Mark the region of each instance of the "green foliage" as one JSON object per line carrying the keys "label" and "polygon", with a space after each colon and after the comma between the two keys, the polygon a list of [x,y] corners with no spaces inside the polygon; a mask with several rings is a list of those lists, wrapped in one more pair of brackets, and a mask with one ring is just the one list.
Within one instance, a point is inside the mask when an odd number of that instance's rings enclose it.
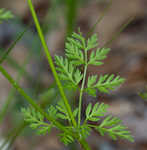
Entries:
{"label": "green foliage", "polygon": [[130,131],[127,130],[127,127],[121,124],[122,122],[119,118],[110,116],[107,116],[99,126],[95,127],[95,129],[97,129],[103,137],[106,132],[113,140],[116,140],[118,136],[119,137],[123,139],[126,139],[132,142],[134,141],[133,137],[131,135]]}
{"label": "green foliage", "polygon": [[[134,141],[132,136],[131,135],[130,131],[128,131],[126,126],[122,125],[122,121],[118,118],[117,117],[113,117],[110,115],[108,115],[101,123],[101,124],[97,126],[93,125],[92,126],[93,127],[103,136],[104,136],[106,132],[114,141],[115,139],[116,141],[117,137],[123,138],[121,139],[126,139],[132,142]],[[99,104],[100,103],[96,103],[93,107],[92,109],[92,105],[90,102],[89,105],[87,107],[86,112],[86,117],[85,122],[86,124],[87,120],[89,120],[95,122],[96,122],[102,119],[102,117],[104,117],[107,112],[107,109],[109,106],[103,103]],[[92,125],[88,125],[90,126]]]}
{"label": "green foliage", "polygon": [[5,20],[12,19],[14,17],[12,13],[9,11],[4,10],[6,9],[0,9],[0,23],[3,21],[7,21]]}
{"label": "green foliage", "polygon": [[82,80],[83,76],[79,69],[74,68],[73,64],[66,58],[65,59],[61,56],[55,56],[55,62],[57,66],[57,68],[56,68],[59,72],[59,74],[58,74],[61,80],[65,80],[66,82],[65,81],[65,86],[70,88],[74,88],[74,89],[78,87],[77,85],[78,85],[81,80]]}
{"label": "green foliage", "polygon": [[99,121],[100,120],[99,116],[100,117],[104,116],[108,107],[109,106],[103,103],[99,104],[100,103],[96,103],[92,109],[92,105],[90,102],[86,109],[86,120],[95,121]]}
{"label": "green foliage", "polygon": [[78,133],[80,133],[80,137],[82,138],[86,138],[85,139],[90,135],[91,129],[88,125],[89,124],[84,124],[80,126],[78,130]]}
{"label": "green foliage", "polygon": [[[102,60],[104,60],[110,50],[109,48],[105,48],[97,49],[96,51],[92,51],[88,59],[87,51],[96,48],[98,44],[96,33],[87,40],[83,37],[81,33],[77,34],[78,33],[73,33],[70,38],[69,36],[65,45],[65,57],[59,56],[55,56],[56,69],[60,78],[60,79],[64,81],[64,87],[67,88],[78,89],[80,93],[79,100],[79,107],[75,109],[71,112],[75,120],[79,119],[78,120],[78,125],[73,125],[71,118],[68,112],[65,104],[63,100],[60,100],[55,107],[51,105],[47,112],[49,116],[51,116],[56,120],[60,121],[62,120],[66,120],[66,125],[63,126],[65,130],[60,132],[59,136],[61,141],[66,145],[75,141],[75,139],[86,139],[90,134],[93,128],[97,130],[103,136],[106,132],[112,139],[116,140],[119,137],[123,139],[126,139],[132,142],[133,138],[130,133],[125,126],[121,124],[121,120],[115,117],[109,116],[105,117],[107,111],[108,105],[103,103],[97,103],[93,106],[90,102],[88,105],[85,112],[85,119],[83,123],[81,121],[81,108],[82,96],[83,92],[87,92],[89,95],[96,96],[96,92],[97,90],[101,92],[107,93],[115,89],[123,83],[125,79],[119,76],[111,75],[101,75],[98,79],[97,75],[93,75],[88,77],[87,83],[85,82],[87,69],[88,65],[96,65],[98,66],[103,64]],[[31,123],[31,128],[38,129],[39,133],[44,133],[49,131],[53,127],[52,123],[49,124],[45,122],[43,116],[39,113],[29,109],[23,109],[24,114],[27,122]],[[92,122],[96,123],[99,122],[99,125],[93,125]],[[82,74],[81,68],[84,68],[84,72]]]}
{"label": "green foliage", "polygon": [[[33,129],[37,129],[36,132],[37,130],[37,134],[41,135],[42,133],[43,135],[50,132],[52,127],[54,126],[51,124],[49,124],[44,121],[44,117],[40,112],[36,111],[34,110],[36,109],[30,108],[26,108],[28,109],[22,108],[21,112],[24,114],[25,121],[29,123],[31,128]],[[53,113],[54,115],[54,111],[52,111]]]}
{"label": "green foliage", "polygon": [[62,142],[66,145],[67,145],[74,142],[74,138],[70,135],[65,132],[59,134],[60,140]]}
{"label": "green foliage", "polygon": [[96,52],[92,51],[90,56],[88,64],[94,65],[98,66],[103,64],[104,63],[100,61],[106,58],[106,56],[110,50],[109,48],[103,48],[101,49],[97,49]]}
{"label": "green foliage", "polygon": [[116,78],[113,74],[109,76],[108,75],[100,76],[99,80],[94,87],[95,87],[100,91],[106,93],[110,92],[109,91],[109,90],[113,90],[117,87],[121,85],[125,80],[126,79],[119,77],[121,76],[116,76]]}
{"label": "green foliage", "polygon": [[74,142],[75,140],[73,136],[71,134],[73,131],[73,127],[72,126],[69,126],[65,127],[66,131],[65,132],[61,132],[59,135],[61,143],[62,142],[66,145],[67,145]]}
{"label": "green foliage", "polygon": [[109,93],[110,90],[115,90],[115,88],[121,85],[125,80],[126,79],[119,77],[121,76],[116,76],[116,78],[113,74],[109,76],[110,75],[105,74],[107,75],[102,76],[101,74],[100,78],[99,78],[97,83],[96,84],[97,76],[98,75],[90,76],[88,78],[87,88],[85,89],[88,94],[95,97],[96,95],[96,89],[97,89],[101,92],[105,93]]}
{"label": "green foliage", "polygon": [[98,46],[98,42],[97,35],[95,34],[93,35],[88,39],[87,44],[86,50],[89,50],[97,47]]}
{"label": "green foliage", "polygon": [[[58,111],[57,116],[58,118],[66,120],[71,121],[71,118],[69,116],[65,106],[62,100],[60,101],[59,101],[56,107],[56,108]],[[76,108],[73,112],[73,116],[76,117],[78,112],[78,108]]]}

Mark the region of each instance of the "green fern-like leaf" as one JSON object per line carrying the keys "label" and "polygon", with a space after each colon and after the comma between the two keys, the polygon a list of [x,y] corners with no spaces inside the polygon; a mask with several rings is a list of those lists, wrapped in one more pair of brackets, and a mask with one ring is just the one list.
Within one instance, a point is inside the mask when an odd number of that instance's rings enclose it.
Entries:
{"label": "green fern-like leaf", "polygon": [[66,133],[62,133],[60,134],[59,134],[61,142],[62,142],[66,145],[70,144],[74,142],[74,138],[70,135],[69,135]]}
{"label": "green fern-like leaf", "polygon": [[64,127],[66,128],[65,132],[61,132],[59,135],[61,143],[62,142],[66,145],[73,143],[75,140],[73,136],[72,135],[73,131],[73,127],[71,126],[66,126],[68,127]]}
{"label": "green fern-like leaf", "polygon": [[90,76],[88,77],[87,88],[85,89],[85,93],[86,92],[90,95],[94,97],[96,97],[96,88],[94,86],[96,82],[97,78],[97,75],[92,75],[94,76]]}
{"label": "green fern-like leaf", "polygon": [[95,128],[96,129],[99,131],[102,136],[104,136],[106,132],[113,140],[116,140],[118,136],[119,137],[123,139],[126,139],[132,142],[134,141],[133,137],[131,135],[130,131],[128,131],[126,126],[122,125],[122,121],[119,118],[115,117],[110,116],[106,117],[100,125]]}
{"label": "green fern-like leaf", "polygon": [[[57,117],[64,120],[68,120],[71,121],[71,118],[69,116],[65,106],[63,102],[63,101],[60,100],[57,105],[56,108],[59,112],[57,113]],[[78,113],[78,108],[76,108],[73,112],[73,116],[76,117]]]}
{"label": "green fern-like leaf", "polygon": [[72,61],[73,64],[77,66],[80,65],[84,64],[85,63],[84,58],[84,56],[82,50],[82,46],[79,41],[76,41],[78,40],[71,38],[66,39],[68,40],[68,41],[65,46],[66,49],[65,50],[66,53],[65,53],[68,59]]}
{"label": "green fern-like leaf", "polygon": [[98,39],[96,34],[92,35],[89,39],[88,38],[87,45],[86,49],[87,51],[97,47],[98,45]]}
{"label": "green fern-like leaf", "polygon": [[60,72],[59,77],[63,80],[67,80],[73,83],[74,85],[73,73],[74,69],[73,65],[69,62],[67,58],[64,59],[62,56],[55,56],[55,62],[57,66],[56,69]]}
{"label": "green fern-like leaf", "polygon": [[73,66],[72,62],[68,62],[70,61],[66,58],[64,59],[63,57],[59,56],[55,56],[55,62],[57,66],[56,68],[59,72],[59,74],[58,74],[61,80],[64,80],[68,82],[65,83],[67,87],[76,88],[77,88],[77,86],[82,79],[83,77],[82,73],[78,70],[80,69],[75,69],[74,64]]}
{"label": "green fern-like leaf", "polygon": [[74,80],[76,85],[78,85],[81,80],[83,79],[83,75],[79,69],[75,69],[77,70],[74,72]]}
{"label": "green fern-like leaf", "polygon": [[90,135],[91,129],[87,124],[83,124],[83,126],[82,124],[78,130],[79,135],[80,133],[80,137],[85,139]]}
{"label": "green fern-like leaf", "polygon": [[53,118],[56,119],[57,117],[57,109],[53,106],[51,105],[48,109],[47,111],[49,116],[55,117]]}
{"label": "green fern-like leaf", "polygon": [[120,77],[121,76],[116,76],[116,77],[112,74],[112,75],[109,76],[109,75],[100,76],[100,77],[97,83],[96,79],[97,81],[97,75],[89,76],[88,78],[87,87],[85,88],[85,92],[86,92],[90,95],[95,97],[96,95],[96,89],[97,89],[101,92],[105,93],[109,93],[110,90],[114,90],[119,86],[125,81],[125,79]]}
{"label": "green fern-like leaf", "polygon": [[97,49],[95,53],[95,51],[92,51],[90,56],[88,64],[94,65],[98,66],[103,64],[102,60],[106,58],[107,55],[110,50],[109,48],[103,48],[101,49]]}
{"label": "green fern-like leaf", "polygon": [[79,47],[79,48],[84,50],[86,47],[86,41],[84,37],[83,37],[81,32],[79,30],[79,34],[78,34],[74,32],[73,32],[72,36],[74,40],[75,38],[75,42],[77,43],[73,43]]}
{"label": "green fern-like leaf", "polygon": [[99,104],[100,103],[96,103],[92,109],[92,105],[90,102],[86,109],[86,120],[95,121],[96,121],[100,120],[99,116],[100,117],[104,116],[107,111],[108,105],[107,105],[103,103]]}
{"label": "green fern-like leaf", "polygon": [[69,116],[63,101],[60,100],[57,105],[56,108],[59,112],[57,114],[58,118],[66,120],[70,120],[69,121],[71,120]]}
{"label": "green fern-like leaf", "polygon": [[38,129],[36,130],[37,134],[41,135],[42,133],[43,135],[50,132],[52,127],[52,124],[49,124],[44,121],[44,117],[40,112],[36,111],[34,110],[36,109],[30,108],[26,108],[28,109],[22,108],[21,112],[23,113],[25,120],[25,121],[29,123],[31,128],[34,129]]}
{"label": "green fern-like leaf", "polygon": [[107,93],[111,90],[113,90],[117,87],[121,85],[125,80],[126,79],[119,77],[121,76],[116,76],[116,78],[113,74],[109,76],[108,75],[100,76],[99,80],[94,87],[98,89],[98,90],[102,92]]}

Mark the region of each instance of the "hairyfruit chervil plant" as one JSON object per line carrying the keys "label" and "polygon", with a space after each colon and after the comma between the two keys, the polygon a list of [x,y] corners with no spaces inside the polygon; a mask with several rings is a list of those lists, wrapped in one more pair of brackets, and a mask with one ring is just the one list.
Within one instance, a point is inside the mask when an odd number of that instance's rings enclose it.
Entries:
{"label": "hairyfruit chervil plant", "polygon": [[[102,60],[105,59],[110,49],[106,48],[99,48],[94,50],[98,46],[97,37],[95,34],[87,40],[82,36],[82,33],[73,33],[70,38],[69,36],[65,45],[65,53],[66,57],[64,58],[60,56],[55,56],[56,70],[53,62],[44,37],[33,6],[31,0],[27,0],[33,17],[35,22],[38,33],[40,38],[48,60],[50,66],[59,89],[62,99],[58,102],[56,106],[50,105],[47,111],[42,110],[21,88],[12,78],[1,65],[0,67],[0,71],[19,92],[32,106],[27,108],[28,109],[23,108],[22,111],[27,122],[30,123],[31,128],[36,129],[38,134],[45,134],[49,132],[53,127],[58,128],[60,132],[59,136],[62,142],[66,145],[75,141],[76,140],[81,144],[82,148],[86,150],[91,150],[88,144],[85,139],[90,135],[91,130],[94,129],[98,131],[102,136],[108,134],[111,138],[115,140],[119,137],[133,142],[133,138],[128,130],[126,126],[123,125],[121,120],[117,117],[113,117],[110,115],[106,116],[108,105],[101,103],[96,103],[93,107],[91,103],[87,106],[85,113],[85,117],[84,121],[81,121],[82,99],[83,93],[85,92],[92,96],[96,96],[96,91],[107,93],[113,90],[119,86],[124,82],[124,79],[119,76],[109,75],[100,76],[99,78],[95,75],[89,76],[86,83],[86,77],[87,69],[89,65],[103,65]],[[79,90],[79,103],[78,107],[72,110],[68,100],[67,99],[62,86],[60,80],[64,80],[63,86],[66,88],[70,88]],[[87,54],[89,50],[93,50],[89,56],[89,58]],[[80,69],[81,67],[85,68],[83,74]],[[62,120],[66,120],[66,126]],[[99,125],[93,125],[98,122],[99,122]],[[57,75],[56,69],[59,73]],[[45,121],[46,118],[49,122]]]}
{"label": "hairyfruit chervil plant", "polygon": [[[77,125],[73,127],[71,118],[68,113],[63,100],[59,101],[56,106],[50,106],[47,111],[48,115],[53,117],[58,120],[58,119],[67,120],[68,122],[67,126],[63,127],[66,129],[65,132],[61,132],[59,135],[61,140],[64,144],[68,144],[74,142],[75,136],[86,139],[90,135],[91,129],[95,129],[103,136],[106,132],[112,139],[116,140],[118,136],[119,137],[133,142],[133,137],[131,136],[129,131],[128,131],[126,126],[122,125],[122,121],[118,118],[110,115],[106,116],[105,115],[109,106],[106,104],[97,102],[93,107],[91,103],[88,104],[85,113],[85,117],[84,121],[81,121],[81,114],[82,96],[84,92],[88,93],[90,95],[95,97],[97,90],[104,93],[109,93],[109,91],[113,90],[117,87],[125,80],[119,76],[109,75],[101,75],[98,79],[97,75],[93,75],[88,77],[88,81],[86,83],[86,74],[88,65],[94,65],[98,66],[103,64],[102,60],[106,58],[107,55],[110,50],[109,48],[99,48],[92,51],[89,57],[87,56],[87,52],[92,49],[96,48],[98,46],[97,37],[96,33],[87,40],[83,37],[81,33],[77,34],[78,33],[73,33],[70,38],[69,36],[65,45],[65,53],[66,57],[59,56],[55,56],[56,70],[58,71],[58,75],[64,82],[63,86],[66,88],[76,89],[80,91],[79,100],[79,106],[72,111],[73,116],[77,121]],[[54,127],[54,124],[45,122],[43,115],[31,108],[24,109],[23,107],[22,111],[24,114],[26,121],[30,123],[30,127],[36,130],[38,134],[44,134],[50,131]],[[79,71],[82,65],[84,69],[84,72]],[[93,124],[100,121],[99,125],[95,125]],[[82,83],[80,87],[81,81]]]}
{"label": "hairyfruit chervil plant", "polygon": [[[65,46],[65,53],[66,57],[59,56],[55,56],[56,71],[58,71],[58,75],[54,72],[54,76],[58,77],[64,81],[63,88],[70,88],[74,90],[79,90],[79,103],[78,107],[72,110],[70,105],[66,98],[62,95],[62,99],[58,102],[56,106],[51,105],[47,111],[48,116],[59,122],[63,120],[67,121],[67,125],[63,125],[64,130],[62,129],[59,135],[62,142],[66,145],[73,142],[77,139],[78,140],[85,139],[89,136],[92,129],[97,130],[102,136],[108,134],[111,138],[115,140],[119,137],[134,142],[133,138],[130,133],[127,129],[127,127],[123,125],[121,120],[116,117],[112,117],[111,115],[105,116],[106,112],[107,114],[108,105],[103,103],[96,103],[93,107],[91,103],[88,104],[85,113],[85,120],[81,122],[82,99],[83,93],[85,92],[92,96],[96,97],[96,92],[97,90],[101,92],[107,93],[114,89],[122,84],[126,80],[119,76],[109,75],[101,75],[98,79],[97,75],[93,75],[88,77],[88,81],[86,83],[86,77],[87,69],[89,65],[94,65],[98,66],[103,64],[102,60],[106,58],[107,55],[110,50],[109,48],[99,48],[92,51],[88,58],[87,52],[91,50],[97,48],[98,44],[96,33],[87,40],[85,39],[80,32],[78,34],[74,33],[69,37],[67,39]],[[49,122],[44,121],[45,118],[41,113],[36,110],[32,108],[26,108],[28,109],[23,108],[22,111],[24,115],[26,121],[30,123],[30,127],[36,130],[38,134],[45,134],[49,132],[52,128],[57,126],[52,122],[48,123]],[[39,24],[36,15],[30,0],[28,0],[31,7],[30,6],[37,27]],[[85,68],[83,74],[80,69],[81,67]],[[61,82],[59,85],[58,80],[57,84],[61,91]],[[99,125],[95,125],[93,124],[99,121]],[[41,28],[38,28],[40,32],[41,32]]]}

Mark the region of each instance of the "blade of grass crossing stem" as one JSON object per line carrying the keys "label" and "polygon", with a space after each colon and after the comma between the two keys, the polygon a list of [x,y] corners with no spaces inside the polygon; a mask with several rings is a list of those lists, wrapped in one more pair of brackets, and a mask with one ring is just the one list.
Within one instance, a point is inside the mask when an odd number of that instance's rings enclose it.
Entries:
{"label": "blade of grass crossing stem", "polygon": [[77,124],[71,110],[71,108],[69,104],[65,94],[62,86],[57,74],[52,58],[50,54],[50,51],[49,50],[43,34],[42,31],[42,30],[39,23],[36,13],[34,9],[34,7],[31,0],[28,0],[29,7],[33,17],[38,33],[43,47],[48,60],[48,62],[52,71],[54,77],[58,87],[61,95],[63,99],[64,103],[68,113],[71,118],[71,120],[74,126],[77,126]]}
{"label": "blade of grass crossing stem", "polygon": [[120,30],[117,32],[115,32],[117,33],[113,35],[110,40],[109,40],[101,47],[106,47],[110,45],[116,38],[118,38],[122,31],[124,31],[125,28],[133,21],[135,17],[130,17],[132,18],[129,18],[127,22],[121,26]]}
{"label": "blade of grass crossing stem", "polygon": [[19,41],[20,40],[21,40],[24,34],[27,30],[27,28],[25,28],[25,30],[23,32],[19,33],[19,34],[15,41],[11,44],[7,51],[6,51],[2,57],[1,59],[0,57],[0,64],[4,63],[3,62],[7,57],[11,51]]}
{"label": "blade of grass crossing stem", "polygon": [[98,24],[102,21],[109,9],[112,5],[112,0],[110,0],[110,1],[108,5],[104,10],[100,17],[98,18],[96,22],[91,28],[87,35],[87,38],[93,33],[97,25]]}
{"label": "blade of grass crossing stem", "polygon": [[[8,110],[9,105],[10,107],[11,100],[12,100],[14,96],[16,91],[15,88],[12,88],[9,93],[7,99],[5,101],[4,107],[3,105],[1,112],[0,110],[0,124],[4,118],[4,117],[6,114]],[[17,77],[16,81],[18,84],[18,82],[22,76],[23,75],[23,71],[20,67],[20,70],[17,71],[19,71]],[[31,55],[29,54],[24,62],[23,67],[24,69],[27,64],[28,64],[31,57]]]}

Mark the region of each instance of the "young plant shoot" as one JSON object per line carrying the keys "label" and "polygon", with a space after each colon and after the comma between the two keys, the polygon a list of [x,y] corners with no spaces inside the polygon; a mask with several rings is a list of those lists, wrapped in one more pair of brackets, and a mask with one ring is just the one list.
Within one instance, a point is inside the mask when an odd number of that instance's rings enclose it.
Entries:
{"label": "young plant shoot", "polygon": [[[61,141],[66,145],[71,143],[76,140],[85,139],[90,135],[92,129],[96,130],[103,136],[106,134],[114,140],[120,138],[128,140],[133,142],[134,140],[126,126],[122,124],[122,122],[119,118],[109,115],[105,115],[107,114],[107,110],[109,106],[106,104],[97,102],[93,106],[90,102],[86,108],[84,122],[81,113],[82,109],[83,93],[85,92],[91,96],[96,97],[96,92],[98,91],[104,93],[108,93],[115,89],[123,83],[125,79],[119,76],[111,75],[105,74],[107,75],[102,75],[98,77],[97,75],[92,75],[88,77],[88,81],[86,81],[87,73],[87,69],[89,65],[99,66],[103,64],[103,60],[107,57],[107,55],[110,50],[109,48],[97,48],[98,44],[97,34],[92,35],[87,41],[82,35],[82,33],[74,33],[69,37],[67,39],[65,46],[65,57],[55,55],[55,59],[56,69],[58,73],[60,80],[64,81],[63,88],[70,88],[73,90],[79,90],[79,103],[78,107],[72,110],[72,115],[76,121],[76,125],[74,125],[63,100],[59,100],[56,106],[51,105],[48,109],[47,114],[62,124],[64,119],[66,123],[64,126],[65,130],[60,132],[59,136]],[[23,108],[22,111],[24,115],[26,121],[30,123],[30,128],[35,129],[38,134],[45,134],[50,132],[53,127],[57,127],[51,122],[49,123],[44,120],[45,119],[43,115],[32,108],[26,108],[28,109]],[[92,51],[88,58],[88,51],[92,50]],[[85,68],[82,73],[81,68]]]}

